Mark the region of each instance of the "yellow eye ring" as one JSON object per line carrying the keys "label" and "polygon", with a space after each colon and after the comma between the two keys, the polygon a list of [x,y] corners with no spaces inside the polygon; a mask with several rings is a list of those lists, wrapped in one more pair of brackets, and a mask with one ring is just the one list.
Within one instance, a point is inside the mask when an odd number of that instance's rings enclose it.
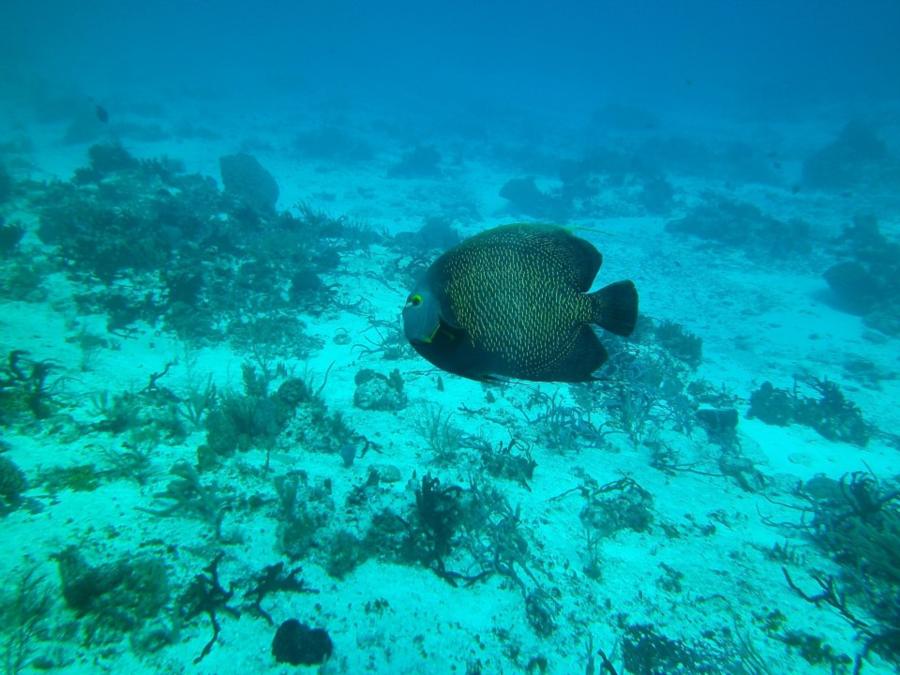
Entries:
{"label": "yellow eye ring", "polygon": [[409,303],[413,306],[418,306],[422,303],[423,299],[420,294],[416,293],[416,294],[411,295],[409,299]]}

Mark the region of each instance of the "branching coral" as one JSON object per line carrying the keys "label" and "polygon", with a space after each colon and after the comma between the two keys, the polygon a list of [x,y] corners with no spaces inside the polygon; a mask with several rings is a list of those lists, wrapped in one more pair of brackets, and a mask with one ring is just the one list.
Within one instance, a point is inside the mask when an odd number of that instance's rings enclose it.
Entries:
{"label": "branching coral", "polygon": [[480,455],[482,464],[487,472],[492,476],[515,481],[530,491],[528,482],[532,479],[537,463],[533,458],[528,444],[524,444],[512,438],[508,443],[499,442],[495,448],[487,439],[473,436],[466,436],[463,442],[465,446],[475,449]]}
{"label": "branching coral", "polygon": [[180,516],[199,519],[212,526],[215,538],[224,543],[233,543],[232,538],[223,535],[222,524],[225,515],[231,507],[231,499],[218,493],[218,486],[214,484],[204,485],[194,467],[186,462],[182,461],[176,463],[169,472],[178,477],[171,481],[164,491],[156,493],[154,497],[163,503],[163,507],[158,509],[137,508],[137,509],[158,517],[167,517]]}
{"label": "branching coral", "polygon": [[[691,368],[686,362],[658,343],[638,346],[617,341],[610,341],[610,357],[604,368],[603,378],[589,386],[573,387],[573,396],[583,411],[596,411],[601,408],[607,417],[599,424],[591,424],[593,432],[582,422],[579,427],[586,431],[587,438],[603,439],[613,432],[625,434],[634,445],[652,442],[662,429],[671,429],[683,433],[690,434],[696,422],[697,402],[689,379]],[[592,418],[582,411],[581,419],[590,423]]]}
{"label": "branching coral", "polygon": [[445,412],[438,404],[423,404],[420,410],[420,414],[416,416],[415,427],[422,436],[436,463],[440,465],[447,465],[455,459],[462,446],[464,434],[453,422],[453,413]]}
{"label": "branching coral", "polygon": [[[854,672],[861,671],[863,660],[873,651],[895,664],[900,661],[900,550],[900,485],[883,485],[872,474],[858,472],[841,477],[840,481],[820,478],[808,482],[799,493],[809,501],[814,514],[807,531],[819,547],[843,567],[842,578],[812,573],[822,591],[814,596],[802,591],[785,570],[785,577],[789,586],[803,598],[817,605],[825,604],[834,608],[856,629],[863,640],[863,648],[856,658]],[[860,619],[860,611],[865,611],[869,616]],[[851,603],[857,605],[861,610],[851,609]]]}
{"label": "branching coral", "polygon": [[276,592],[288,592],[319,593],[314,589],[308,588],[303,581],[296,576],[302,571],[297,567],[286,572],[283,561],[275,564],[266,566],[248,580],[254,585],[245,592],[243,598],[252,600],[249,604],[249,611],[265,619],[270,625],[274,625],[271,615],[262,608],[261,603],[268,594]]}
{"label": "branching coral", "polygon": [[230,583],[227,590],[220,584],[218,567],[225,553],[219,553],[203,571],[195,576],[193,581],[180,598],[179,603],[183,618],[186,622],[202,614],[208,615],[213,633],[210,640],[206,643],[198,656],[193,661],[195,665],[209,654],[216,641],[221,630],[221,626],[218,619],[219,612],[224,612],[236,618],[240,616],[240,611],[228,604],[234,594],[234,582]]}
{"label": "branching coral", "polygon": [[8,353],[6,364],[0,367],[0,424],[8,424],[27,412],[37,419],[43,419],[49,417],[55,409],[56,403],[53,399],[53,390],[60,381],[48,382],[49,375],[59,367],[53,360],[34,361],[28,357],[28,352],[24,350],[14,350]]}
{"label": "branching coral", "polygon": [[25,668],[35,649],[35,644],[46,627],[52,605],[52,600],[44,578],[37,571],[36,567],[29,567],[14,579],[9,579],[0,601],[0,618],[5,636],[0,652],[2,659],[3,672],[9,675],[15,675]]}
{"label": "branching coral", "polygon": [[[551,396],[538,389],[534,389],[525,406],[516,406],[526,421],[535,441],[541,445],[556,453],[575,452],[583,446],[592,447],[603,447],[610,430],[604,428],[605,423],[594,424],[590,410],[566,404],[564,399],[557,390]],[[533,408],[537,414],[530,414]]]}
{"label": "branching coral", "polygon": [[216,404],[218,397],[218,391],[210,373],[202,387],[198,382],[193,380],[189,383],[186,393],[181,399],[179,405],[179,412],[192,424],[195,429],[201,428],[206,417]]}
{"label": "branching coral", "polygon": [[327,525],[334,507],[330,492],[330,481],[310,484],[307,474],[303,472],[294,472],[275,478],[273,482],[278,498],[278,507],[276,515],[278,519],[277,534],[278,549],[293,561],[305,557],[316,543],[317,532]]}
{"label": "branching coral", "polygon": [[595,481],[588,479],[584,482],[580,490],[585,500],[585,504],[580,514],[582,522],[601,536],[607,537],[622,529],[630,529],[637,532],[648,531],[654,519],[652,494],[643,488],[630,478],[624,478],[599,486]]}

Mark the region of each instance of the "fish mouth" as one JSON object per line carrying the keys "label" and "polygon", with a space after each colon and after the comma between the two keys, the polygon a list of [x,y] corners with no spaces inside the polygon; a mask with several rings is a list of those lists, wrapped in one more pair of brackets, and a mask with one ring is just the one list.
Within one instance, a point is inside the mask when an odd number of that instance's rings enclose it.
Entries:
{"label": "fish mouth", "polygon": [[412,339],[411,342],[422,344],[431,344],[438,333],[441,329],[441,325],[442,324],[438,323],[430,334],[426,336]]}
{"label": "fish mouth", "polygon": [[426,345],[430,345],[443,334],[446,337],[453,338],[453,333],[449,326],[442,320],[439,320],[434,326],[428,334],[424,329],[416,332],[418,334],[412,335],[407,334],[407,338],[411,344]]}

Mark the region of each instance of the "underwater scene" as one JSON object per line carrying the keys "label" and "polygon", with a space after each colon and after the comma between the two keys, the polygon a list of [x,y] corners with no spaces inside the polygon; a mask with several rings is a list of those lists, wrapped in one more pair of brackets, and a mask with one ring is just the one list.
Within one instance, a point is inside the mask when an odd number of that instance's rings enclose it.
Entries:
{"label": "underwater scene", "polygon": [[1,673],[644,674],[896,673],[900,667],[900,87],[900,5],[892,0],[450,2],[33,1],[7,0],[0,7],[0,665]]}

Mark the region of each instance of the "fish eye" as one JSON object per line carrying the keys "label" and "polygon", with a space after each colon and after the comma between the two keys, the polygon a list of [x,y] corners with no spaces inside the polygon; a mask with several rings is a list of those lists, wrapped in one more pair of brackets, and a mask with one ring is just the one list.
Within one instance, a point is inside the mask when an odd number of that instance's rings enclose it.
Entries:
{"label": "fish eye", "polygon": [[423,300],[422,296],[417,293],[410,296],[407,303],[414,307],[421,305]]}

